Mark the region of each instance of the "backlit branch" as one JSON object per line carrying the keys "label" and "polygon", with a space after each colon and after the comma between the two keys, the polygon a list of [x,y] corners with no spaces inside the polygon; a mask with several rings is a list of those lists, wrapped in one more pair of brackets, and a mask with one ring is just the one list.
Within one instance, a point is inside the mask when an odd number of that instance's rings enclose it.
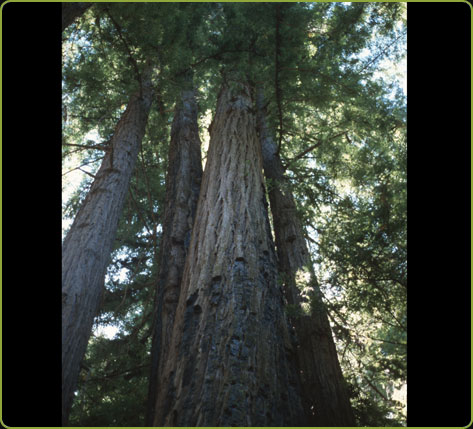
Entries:
{"label": "backlit branch", "polygon": [[[285,169],[286,170],[295,162],[305,156],[306,154],[322,145],[324,141],[316,139],[318,141],[317,142],[305,150],[300,153],[296,156],[287,162]],[[327,143],[337,138],[347,133],[347,131],[345,130],[331,137],[327,140],[324,142]]]}

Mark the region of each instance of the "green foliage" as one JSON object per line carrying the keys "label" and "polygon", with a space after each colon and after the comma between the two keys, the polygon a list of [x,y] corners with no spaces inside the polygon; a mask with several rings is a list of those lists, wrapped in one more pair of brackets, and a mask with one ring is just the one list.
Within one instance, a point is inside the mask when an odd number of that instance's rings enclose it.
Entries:
{"label": "green foliage", "polygon": [[149,356],[143,352],[143,347],[138,338],[132,338],[128,337],[111,339],[98,336],[91,338],[86,357],[83,362],[76,400],[73,405],[70,424],[74,426],[122,426],[129,427],[144,426],[145,401],[147,389],[147,380],[149,361]]}
{"label": "green foliage", "polygon": [[405,419],[405,406],[393,400],[393,391],[386,390],[394,386],[402,387],[407,381],[406,355],[407,237],[406,179],[407,175],[405,137],[403,129],[393,128],[385,134],[378,130],[346,151],[338,177],[338,198],[325,208],[325,214],[318,215],[318,275],[329,303],[332,320],[337,327],[334,331],[340,342],[341,357],[346,376],[357,394],[353,396],[353,402],[359,423],[364,426],[379,425],[400,425]]}
{"label": "green foliage", "polygon": [[[106,280],[103,304],[96,321],[96,332],[91,339],[71,417],[72,426],[142,426],[145,408],[155,282],[158,269],[157,253],[160,240],[168,146],[173,107],[180,91],[191,83],[198,89],[199,118],[214,110],[221,81],[230,71],[264,90],[269,125],[274,131],[291,192],[295,195],[299,217],[306,229],[314,266],[329,312],[344,374],[349,386],[359,426],[405,426],[405,405],[395,400],[397,389],[406,384],[406,290],[407,286],[406,245],[406,100],[391,69],[405,57],[405,3],[97,3],[65,31],[63,46],[63,136],[64,188],[74,188],[63,204],[63,217],[72,220],[94,178],[84,174],[75,185],[70,178],[77,167],[94,175],[104,153],[96,144],[108,142],[131,94],[140,88],[140,77],[148,63],[154,67],[155,100],[121,219]],[[119,330],[113,339],[97,334],[105,326],[115,326]],[[301,308],[286,308],[291,318],[301,314]],[[266,180],[266,187],[281,186]]]}

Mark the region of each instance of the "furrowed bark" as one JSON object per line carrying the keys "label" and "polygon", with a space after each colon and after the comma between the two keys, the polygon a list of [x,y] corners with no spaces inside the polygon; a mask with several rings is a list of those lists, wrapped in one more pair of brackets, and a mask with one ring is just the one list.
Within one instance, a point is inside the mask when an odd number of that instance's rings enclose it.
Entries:
{"label": "furrowed bark", "polygon": [[285,426],[298,424],[302,411],[297,374],[290,361],[292,346],[284,312],[282,291],[277,282],[276,257],[271,239],[263,185],[261,152],[255,129],[255,119],[251,111],[251,100],[247,86],[240,85],[237,90],[224,86],[219,95],[216,114],[211,127],[211,140],[189,249],[186,260],[171,344],[166,356],[162,383],[158,389],[154,426]]}
{"label": "furrowed bark", "polygon": [[86,10],[91,7],[93,3],[87,2],[63,2],[62,5],[62,32],[76,19],[85,13]]}
{"label": "furrowed bark", "polygon": [[152,100],[152,91],[150,79],[145,77],[142,87],[143,91],[132,96],[127,108],[117,125],[108,150],[89,192],[77,215],[63,243],[62,256],[62,403],[63,425],[67,424],[70,409],[79,373],[79,367],[85,353],[94,318],[99,308],[106,269],[109,262],[119,218],[128,189],[130,179],[144,133]]}
{"label": "furrowed bark", "polygon": [[197,104],[195,98],[195,91],[183,91],[181,99],[176,105],[171,132],[168,160],[168,168],[166,180],[166,204],[164,213],[163,232],[159,257],[160,265],[155,304],[156,316],[151,355],[151,370],[146,421],[147,426],[152,426],[157,387],[163,371],[163,354],[169,348],[176,309],[179,298],[181,280],[193,225],[202,176],[201,145],[198,131],[197,116]]}
{"label": "furrowed bark", "polygon": [[[354,426],[355,422],[334,342],[327,314],[316,279],[313,275],[309,281],[313,289],[310,299],[312,303],[312,311],[310,315],[301,315],[291,318],[298,339],[297,356],[303,392],[305,412],[308,426]],[[296,283],[297,275],[309,267],[311,263],[302,228],[297,216],[295,202],[284,174],[284,169],[278,154],[278,148],[268,129],[263,108],[264,102],[262,93],[259,89],[257,103],[258,129],[262,150],[265,176],[271,181],[268,191],[275,235],[278,258],[278,267],[284,282],[287,303],[299,309],[304,300]]]}

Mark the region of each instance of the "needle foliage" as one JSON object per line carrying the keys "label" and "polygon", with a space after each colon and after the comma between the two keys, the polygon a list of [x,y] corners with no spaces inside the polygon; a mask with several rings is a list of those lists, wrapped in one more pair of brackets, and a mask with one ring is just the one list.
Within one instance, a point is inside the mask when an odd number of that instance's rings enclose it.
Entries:
{"label": "needle foliage", "polygon": [[[174,104],[191,73],[198,95],[200,136],[205,145],[220,83],[229,70],[264,91],[269,125],[273,131],[280,158],[306,232],[315,273],[324,296],[356,419],[359,426],[400,426],[406,424],[406,343],[407,239],[406,182],[406,97],[400,85],[406,51],[405,3],[96,3],[63,32],[63,178],[65,231],[83,201],[130,95],[140,88],[141,75],[151,63],[156,97],[123,211],[102,300],[83,366],[70,420],[72,426],[142,426],[144,422],[154,312],[153,307],[164,202],[168,144]],[[105,327],[115,327],[115,336],[104,335]],[[267,186],[280,186],[268,181]]]}

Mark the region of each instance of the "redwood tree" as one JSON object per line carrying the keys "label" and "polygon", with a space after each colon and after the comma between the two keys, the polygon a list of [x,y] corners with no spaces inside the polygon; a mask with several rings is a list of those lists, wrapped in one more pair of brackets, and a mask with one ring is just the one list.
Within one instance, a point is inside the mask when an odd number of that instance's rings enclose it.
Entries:
{"label": "redwood tree", "polygon": [[211,139],[192,236],[181,285],[181,291],[170,348],[166,351],[164,372],[159,388],[153,426],[277,426],[294,425],[301,421],[302,408],[297,375],[291,362],[293,350],[283,307],[283,292],[277,281],[276,256],[273,249],[266,209],[262,172],[262,161],[248,86],[234,82],[224,84],[219,96],[216,113],[210,129]]}
{"label": "redwood tree", "polygon": [[[262,148],[264,173],[269,183],[268,190],[278,257],[278,267],[284,286],[286,300],[292,311],[291,322],[295,328],[298,343],[296,352],[300,373],[307,424],[315,426],[354,426],[355,422],[333,338],[326,310],[316,278],[312,273],[310,256],[305,240],[304,231],[297,214],[296,205],[291,192],[291,188],[284,174],[284,168],[277,152],[277,146],[268,127],[264,110],[264,100],[262,91],[258,91],[258,132]],[[299,277],[312,275],[312,278],[303,279],[303,283],[311,287],[307,297],[303,296]],[[304,303],[310,303],[310,308],[308,312],[302,308]]]}
{"label": "redwood tree", "polygon": [[140,90],[132,96],[126,109],[119,121],[107,149],[104,159],[87,196],[82,205],[63,243],[62,260],[62,412],[63,424],[67,423],[70,408],[79,373],[80,364],[85,352],[95,316],[99,308],[103,290],[104,278],[114,241],[117,226],[133,169],[144,133],[153,95],[150,73],[142,78]]}
{"label": "redwood tree", "polygon": [[163,357],[170,344],[174,319],[180,292],[180,286],[185,259],[190,240],[202,175],[201,146],[197,121],[197,106],[194,90],[184,90],[176,106],[172,127],[168,158],[168,168],[166,180],[166,195],[162,234],[159,257],[159,265],[160,269],[156,293],[154,331],[151,353],[151,369],[146,424],[151,426],[156,396],[156,389],[159,384],[164,364]]}
{"label": "redwood tree", "polygon": [[[399,333],[405,323],[404,296],[391,287],[388,276],[404,273],[403,241],[392,235],[403,232],[403,173],[391,160],[403,161],[396,136],[403,125],[404,101],[395,106],[393,89],[374,78],[380,62],[403,35],[395,20],[400,3],[295,3],[285,4],[205,3],[200,7],[183,4],[97,4],[81,21],[64,32],[73,40],[65,48],[64,145],[80,149],[84,164],[96,161],[103,146],[87,139],[93,131],[103,140],[109,140],[133,78],[150,55],[159,63],[159,112],[152,112],[144,148],[143,175],[136,178],[122,223],[131,226],[117,241],[101,315],[96,321],[99,327],[114,325],[120,329],[113,339],[96,334],[87,353],[88,380],[83,381],[74,406],[74,421],[96,426],[132,423],[143,426],[151,332],[155,332],[151,354],[148,425],[253,425],[353,425],[353,419],[332,338],[334,332],[357,424],[373,427],[393,415],[392,383],[405,380],[405,370],[399,363],[405,340]],[[169,157],[159,143],[172,127],[167,115],[179,94],[183,74],[192,70],[201,114],[214,107],[222,70],[238,70],[240,77],[224,85],[210,131],[211,143],[190,245],[188,241],[197,190],[183,186],[193,173],[186,163],[188,147],[178,147],[181,133],[195,134],[176,109]],[[256,133],[253,100],[245,82],[259,83],[267,94],[266,117],[275,139],[266,138],[260,125],[260,138],[265,142],[262,154]],[[278,253],[270,238],[261,172],[264,166]],[[161,257],[152,265],[147,249],[159,247]],[[391,312],[402,326],[386,329]],[[155,287],[157,291],[153,323],[150,308]],[[308,295],[299,291],[301,280],[313,290]],[[164,204],[164,175],[167,169],[168,195]],[[386,407],[372,400],[382,392]],[[398,347],[379,349],[376,340]],[[316,269],[320,288],[311,272]],[[326,312],[320,295],[325,293]],[[392,194],[398,203],[393,211]],[[310,303],[312,314],[304,314]],[[392,422],[403,422],[395,415]]]}

